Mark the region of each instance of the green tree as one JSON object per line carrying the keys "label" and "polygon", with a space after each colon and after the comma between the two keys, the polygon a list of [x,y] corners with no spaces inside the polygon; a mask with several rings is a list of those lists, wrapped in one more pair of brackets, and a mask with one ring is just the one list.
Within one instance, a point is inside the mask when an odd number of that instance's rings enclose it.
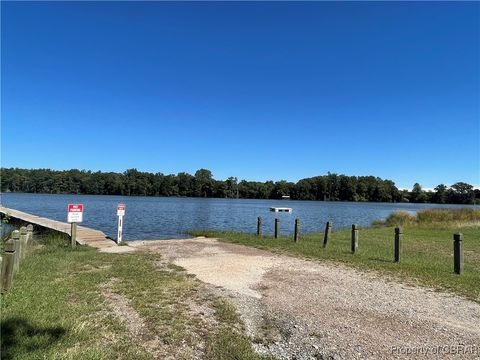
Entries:
{"label": "green tree", "polygon": [[195,196],[200,197],[211,197],[213,192],[213,187],[214,183],[212,174],[210,170],[204,169],[198,169],[195,174]]}
{"label": "green tree", "polygon": [[425,203],[427,200],[427,195],[425,191],[424,191],[419,183],[415,183],[413,187],[412,191],[410,195],[410,201],[416,203]]}

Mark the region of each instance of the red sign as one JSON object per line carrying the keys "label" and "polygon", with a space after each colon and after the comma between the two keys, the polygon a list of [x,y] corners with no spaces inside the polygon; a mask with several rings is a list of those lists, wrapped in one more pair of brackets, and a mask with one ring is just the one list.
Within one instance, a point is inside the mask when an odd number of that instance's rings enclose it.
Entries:
{"label": "red sign", "polygon": [[117,209],[117,216],[125,216],[125,204],[118,204]]}
{"label": "red sign", "polygon": [[69,204],[68,207],[68,212],[83,212],[83,204]]}
{"label": "red sign", "polygon": [[70,223],[76,222],[75,223],[84,221],[83,220],[83,204],[68,204],[67,211],[68,211],[67,215],[67,221]]}

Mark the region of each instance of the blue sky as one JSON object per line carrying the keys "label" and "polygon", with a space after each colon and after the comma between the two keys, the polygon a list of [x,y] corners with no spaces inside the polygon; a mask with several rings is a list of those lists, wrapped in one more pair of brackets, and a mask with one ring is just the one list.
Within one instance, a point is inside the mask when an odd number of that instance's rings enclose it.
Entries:
{"label": "blue sky", "polygon": [[296,180],[330,172],[352,175],[374,175],[394,180],[400,188],[410,188],[417,181],[427,188],[462,181],[480,184],[480,33],[479,28],[480,6],[478,2],[447,3],[329,2],[280,3],[232,2],[190,3],[145,2],[60,3],[46,2],[2,2],[1,67],[1,162],[4,167],[68,169],[73,168],[108,171],[123,171],[128,168],[164,173],[193,172],[200,168],[210,169],[218,180],[233,176],[249,180]]}

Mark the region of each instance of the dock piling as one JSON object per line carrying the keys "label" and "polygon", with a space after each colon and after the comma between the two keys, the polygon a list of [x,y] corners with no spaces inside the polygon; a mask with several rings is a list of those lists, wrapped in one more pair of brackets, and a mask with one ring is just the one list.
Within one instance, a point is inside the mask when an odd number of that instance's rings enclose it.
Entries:
{"label": "dock piling", "polygon": [[[6,291],[10,288],[13,278],[15,262],[15,244],[13,238],[11,238],[5,242],[4,252],[2,264],[2,272],[1,285],[2,291]],[[13,232],[17,232],[19,236],[19,234],[17,230]]]}
{"label": "dock piling", "polygon": [[72,248],[75,248],[76,246],[76,237],[77,223],[73,222],[72,224],[71,222],[71,244]]}
{"label": "dock piling", "polygon": [[25,257],[27,242],[28,232],[27,234],[27,229],[25,226],[20,228],[20,232],[19,247],[20,250],[19,255],[19,260],[23,260]]}
{"label": "dock piling", "polygon": [[20,257],[19,259],[20,252],[20,233],[18,230],[14,230],[16,231],[13,231],[11,236],[13,241],[14,251],[14,256],[13,275],[15,275],[19,270]]}
{"label": "dock piling", "polygon": [[280,231],[280,222],[279,218],[275,218],[274,235],[275,240],[277,238],[278,238]]}
{"label": "dock piling", "polygon": [[262,236],[262,219],[263,218],[259,217],[257,219],[257,236]]}
{"label": "dock piling", "polygon": [[27,244],[31,242],[33,238],[33,226],[34,225],[30,224],[26,226],[27,230]]}

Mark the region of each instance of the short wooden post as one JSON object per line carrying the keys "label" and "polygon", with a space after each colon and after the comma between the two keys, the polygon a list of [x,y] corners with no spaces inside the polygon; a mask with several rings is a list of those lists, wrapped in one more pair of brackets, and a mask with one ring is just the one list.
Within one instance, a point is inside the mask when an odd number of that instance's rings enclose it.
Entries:
{"label": "short wooden post", "polygon": [[351,251],[354,255],[357,252],[358,248],[358,225],[356,224],[352,224],[351,237]]}
{"label": "short wooden post", "polygon": [[76,234],[77,224],[74,222],[72,222],[71,225],[71,246],[74,248],[76,245]]}
{"label": "short wooden post", "polygon": [[280,220],[277,218],[275,218],[274,234],[274,238],[278,238],[279,234]]}
{"label": "short wooden post", "polygon": [[5,252],[3,256],[1,285],[2,291],[6,291],[10,288],[13,278],[14,271],[15,257],[15,244],[13,238],[11,238],[5,242],[5,246],[4,248]]}
{"label": "short wooden post", "polygon": [[298,242],[300,233],[300,221],[297,217],[295,220],[294,235],[294,241],[297,242]]}
{"label": "short wooden post", "polygon": [[259,217],[257,219],[257,236],[262,236],[262,219],[263,218]]}
{"label": "short wooden post", "polygon": [[25,226],[20,228],[20,251],[19,256],[20,260],[23,260],[25,257],[28,233],[27,235],[27,229]]}
{"label": "short wooden post", "polygon": [[34,225],[30,224],[27,227],[27,244],[31,242],[33,238],[33,226]]}
{"label": "short wooden post", "polygon": [[454,243],[454,272],[457,274],[461,274],[463,269],[463,234],[459,233],[457,233],[453,235]]}
{"label": "short wooden post", "polygon": [[332,223],[329,221],[327,221],[325,229],[324,241],[323,245],[324,249],[326,247],[331,235]]}
{"label": "short wooden post", "polygon": [[401,256],[401,245],[402,235],[402,231],[401,227],[396,227],[395,230],[394,249],[394,261],[396,262],[400,262]]}
{"label": "short wooden post", "polygon": [[14,230],[16,231],[13,231],[11,236],[13,241],[15,251],[14,254],[14,260],[13,275],[14,275],[19,271],[20,257],[20,233],[18,230]]}

